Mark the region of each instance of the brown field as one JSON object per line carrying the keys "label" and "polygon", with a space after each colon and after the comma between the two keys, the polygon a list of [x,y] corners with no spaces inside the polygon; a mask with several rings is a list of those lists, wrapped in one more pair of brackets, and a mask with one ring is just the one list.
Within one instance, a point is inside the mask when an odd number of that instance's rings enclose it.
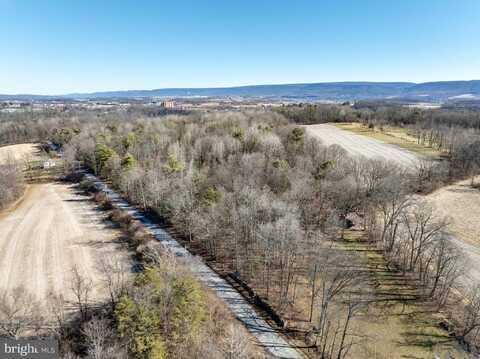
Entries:
{"label": "brown field", "polygon": [[[463,250],[466,255],[466,261],[465,266],[467,274],[467,278],[479,284],[480,280],[480,189],[476,189],[471,186],[471,180],[469,179],[442,188],[425,197],[434,208],[437,216],[447,218],[449,225],[449,230],[452,235],[451,239],[455,243]],[[480,182],[480,176],[476,176],[476,183]]]}
{"label": "brown field", "polygon": [[393,145],[427,158],[437,158],[441,156],[441,152],[430,147],[424,146],[418,143],[415,137],[411,136],[405,128],[390,126],[384,126],[380,129],[377,128],[373,129],[359,123],[336,123],[332,125],[344,130],[345,130],[383,142],[383,143]]}
{"label": "brown field", "polygon": [[436,307],[427,302],[423,302],[414,299],[418,294],[417,290],[402,273],[389,270],[381,252],[374,249],[368,244],[361,241],[362,231],[347,231],[345,249],[355,252],[362,260],[365,270],[370,273],[374,289],[370,294],[375,298],[371,303],[367,312],[356,319],[354,331],[362,338],[352,358],[400,359],[405,358],[432,358],[436,357],[464,359],[471,358],[452,337],[438,325],[441,319]]}
{"label": "brown field", "polygon": [[[448,358],[448,354],[455,359],[467,359],[471,357],[461,349],[459,343],[438,325],[441,320],[436,307],[429,303],[414,299],[419,295],[416,289],[402,273],[389,270],[381,252],[375,249],[363,240],[364,233],[359,230],[347,230],[345,234],[345,242],[338,242],[339,248],[351,253],[356,260],[355,269],[361,272],[368,273],[368,277],[357,293],[361,293],[360,299],[370,302],[367,309],[362,311],[360,315],[354,318],[350,331],[356,344],[352,348],[347,357],[355,359],[373,359],[434,358],[435,354],[442,358]],[[289,319],[289,325],[293,332],[301,332],[315,324],[308,322],[310,287],[307,277],[303,277],[297,284],[298,297],[294,304],[284,316]],[[263,289],[258,283],[256,289],[265,296]],[[300,346],[304,345],[301,340],[297,342],[291,340]],[[344,311],[337,313],[340,317],[344,315]]]}
{"label": "brown field", "polygon": [[362,156],[369,159],[379,158],[389,161],[393,161],[398,164],[406,167],[410,167],[415,165],[419,162],[421,157],[414,153],[395,145],[383,142],[381,140],[372,138],[345,130],[330,124],[320,124],[318,125],[311,125],[305,126],[307,132],[320,139],[325,146],[338,145],[342,147],[353,156]]}
{"label": "brown field", "polygon": [[29,143],[25,144],[21,144],[5,146],[0,148],[0,164],[12,160],[16,161],[21,163],[26,161],[39,160],[41,157],[41,152],[39,148],[38,144]]}
{"label": "brown field", "polygon": [[71,287],[72,275],[71,268],[76,267],[81,275],[93,282],[92,300],[104,298],[106,294],[104,289],[98,265],[99,258],[117,258],[128,266],[129,260],[126,250],[119,250],[122,245],[119,241],[120,231],[110,228],[109,222],[104,221],[102,213],[95,210],[95,205],[76,191],[72,185],[57,183],[28,185],[24,198],[8,211],[3,212],[0,216],[0,284],[0,290],[7,291],[22,285],[40,300],[44,300],[50,292],[63,295],[68,301],[72,299]]}
{"label": "brown field", "polygon": [[[462,181],[449,186],[444,187],[427,196],[427,199],[433,204],[438,215],[442,217],[447,217],[450,221],[449,229],[455,236],[471,245],[480,246],[480,190],[471,187],[471,179]],[[476,182],[480,182],[480,176],[476,178]]]}

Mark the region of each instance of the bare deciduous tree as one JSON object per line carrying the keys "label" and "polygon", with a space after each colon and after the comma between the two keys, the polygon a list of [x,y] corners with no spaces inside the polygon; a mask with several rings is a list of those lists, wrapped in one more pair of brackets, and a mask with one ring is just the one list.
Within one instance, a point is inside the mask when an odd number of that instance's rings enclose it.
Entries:
{"label": "bare deciduous tree", "polygon": [[238,327],[239,326],[230,325],[227,330],[226,336],[224,340],[222,345],[224,354],[226,359],[246,359],[251,357],[251,349],[250,340],[242,328]]}
{"label": "bare deciduous tree", "polygon": [[113,331],[112,324],[107,321],[106,319],[94,317],[86,323],[84,325],[82,331],[86,338],[88,347],[87,351],[90,358],[95,359],[106,359],[112,357],[111,348],[108,344],[108,340],[113,336]]}
{"label": "bare deciduous tree", "polygon": [[33,294],[29,293],[24,287],[17,287],[10,291],[2,293],[0,297],[0,331],[5,336],[17,339],[24,333],[29,330],[38,330],[43,322],[42,311],[42,307]]}
{"label": "bare deciduous tree", "polygon": [[72,268],[71,273],[72,277],[71,282],[71,286],[70,288],[75,298],[77,306],[83,320],[86,320],[88,316],[88,308],[90,296],[93,286],[91,279],[84,277],[80,272],[77,266]]}
{"label": "bare deciduous tree", "polygon": [[127,285],[128,277],[128,269],[124,261],[117,257],[112,258],[108,257],[102,257],[98,262],[103,281],[108,291],[110,299],[110,303],[112,307],[112,311],[114,309],[119,297],[125,293]]}

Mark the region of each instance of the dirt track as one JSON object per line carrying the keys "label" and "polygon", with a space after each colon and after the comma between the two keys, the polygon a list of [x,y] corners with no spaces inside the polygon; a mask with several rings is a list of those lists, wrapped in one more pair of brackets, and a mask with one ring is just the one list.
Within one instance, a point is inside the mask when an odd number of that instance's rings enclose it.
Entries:
{"label": "dirt track", "polygon": [[0,290],[11,289],[22,285],[42,300],[51,292],[64,295],[67,300],[71,299],[71,267],[76,266],[82,275],[92,280],[95,286],[91,298],[103,298],[105,294],[97,264],[97,260],[102,257],[117,257],[128,262],[126,251],[119,250],[120,245],[116,240],[120,234],[117,230],[109,228],[108,222],[104,222],[101,212],[96,211],[93,204],[74,190],[73,186],[65,184],[50,183],[29,186],[23,200],[11,211],[0,215]]}
{"label": "dirt track", "polygon": [[313,125],[305,126],[307,131],[321,140],[323,144],[329,146],[334,145],[338,145],[354,156],[363,156],[370,159],[377,158],[382,158],[388,161],[392,161],[398,164],[406,167],[410,167],[420,161],[420,158],[415,154],[393,145],[388,144],[338,128],[332,125],[326,124]]}

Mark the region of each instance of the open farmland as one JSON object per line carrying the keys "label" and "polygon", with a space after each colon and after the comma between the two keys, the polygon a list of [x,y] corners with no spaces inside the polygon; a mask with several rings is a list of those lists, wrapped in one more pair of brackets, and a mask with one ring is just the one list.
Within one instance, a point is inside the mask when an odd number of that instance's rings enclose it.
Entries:
{"label": "open farmland", "polygon": [[360,123],[335,123],[334,126],[344,130],[389,144],[397,146],[410,152],[413,152],[422,156],[433,158],[435,159],[441,157],[441,151],[428,146],[420,144],[417,138],[408,133],[408,129],[395,126],[380,126],[376,128],[371,128]]}
{"label": "open farmland", "polygon": [[354,156],[363,156],[370,159],[378,158],[382,158],[386,160],[395,162],[400,165],[407,167],[415,166],[420,161],[420,157],[413,153],[394,145],[389,144],[344,130],[329,124],[306,125],[305,127],[308,133],[317,137],[327,146],[334,145],[338,145]]}
{"label": "open farmland", "polygon": [[125,251],[119,250],[120,245],[117,240],[120,235],[119,231],[109,228],[108,223],[104,221],[102,215],[94,209],[94,205],[70,185],[54,183],[30,185],[23,199],[9,212],[3,213],[0,217],[0,285],[1,291],[10,290],[22,285],[40,300],[44,300],[50,292],[63,295],[68,300],[72,300],[72,268],[76,267],[81,275],[91,280],[94,286],[91,295],[91,299],[102,299],[105,295],[102,284],[102,278],[97,261],[101,258],[116,258],[127,263],[128,259]]}

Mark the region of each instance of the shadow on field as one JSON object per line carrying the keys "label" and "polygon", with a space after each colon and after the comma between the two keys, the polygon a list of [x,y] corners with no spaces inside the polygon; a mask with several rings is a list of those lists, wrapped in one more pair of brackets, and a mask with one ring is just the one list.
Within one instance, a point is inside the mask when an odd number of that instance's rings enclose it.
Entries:
{"label": "shadow on field", "polygon": [[[363,266],[362,271],[366,272],[370,279],[364,294],[371,298],[370,303],[371,309],[368,314],[370,320],[377,323],[394,321],[392,323],[398,322],[401,326],[399,332],[401,339],[395,341],[400,347],[416,347],[431,350],[439,344],[444,349],[455,346],[455,340],[443,329],[439,325],[440,320],[435,319],[438,312],[435,306],[426,299],[419,290],[415,279],[393,269],[389,268],[380,250],[372,248],[373,244],[367,242],[359,232],[352,229],[349,237],[347,234],[345,249],[356,253],[362,260]],[[412,353],[404,358],[423,358]]]}

